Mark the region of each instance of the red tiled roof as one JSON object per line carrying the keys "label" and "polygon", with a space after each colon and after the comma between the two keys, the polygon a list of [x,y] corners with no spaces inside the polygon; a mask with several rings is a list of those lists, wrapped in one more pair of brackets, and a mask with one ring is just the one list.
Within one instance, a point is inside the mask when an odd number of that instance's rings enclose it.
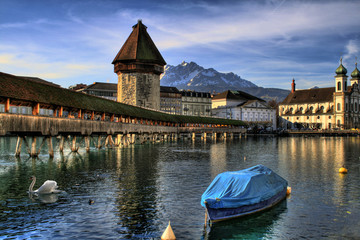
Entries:
{"label": "red tiled roof", "polygon": [[329,88],[320,88],[301,90],[296,90],[295,92],[291,93],[285,98],[281,104],[295,104],[308,103],[325,102],[329,102],[333,100],[333,94],[335,90],[334,86]]}

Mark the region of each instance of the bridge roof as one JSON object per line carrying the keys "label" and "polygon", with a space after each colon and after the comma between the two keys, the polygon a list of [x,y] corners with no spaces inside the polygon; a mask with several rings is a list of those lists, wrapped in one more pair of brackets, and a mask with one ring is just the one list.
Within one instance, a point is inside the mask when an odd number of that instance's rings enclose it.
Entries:
{"label": "bridge roof", "polygon": [[20,77],[6,73],[0,72],[0,101],[9,98],[12,100],[22,101],[30,103],[39,103],[43,105],[52,106],[56,107],[61,106],[68,108],[79,109],[101,113],[114,114],[157,121],[161,121],[177,123],[194,123],[213,124],[234,125],[238,126],[245,125],[242,121],[205,117],[201,117],[177,115],[168,114],[161,112],[141,108],[86,94],[55,86],[32,81],[29,80],[25,77]]}

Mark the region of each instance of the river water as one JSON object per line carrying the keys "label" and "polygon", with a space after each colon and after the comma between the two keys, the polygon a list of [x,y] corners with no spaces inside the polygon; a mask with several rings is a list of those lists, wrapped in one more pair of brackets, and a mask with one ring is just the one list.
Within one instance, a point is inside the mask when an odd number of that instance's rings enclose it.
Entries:
{"label": "river water", "polygon": [[[62,156],[57,151],[54,158],[50,160],[45,149],[37,159],[28,158],[23,151],[21,158],[14,157],[16,138],[0,138],[0,239],[159,239],[170,220],[177,239],[351,239],[360,239],[360,137],[313,137],[309,138],[297,137],[292,138],[252,137],[225,141],[205,142],[188,140],[176,142],[137,145],[126,148],[119,148],[98,150],[94,148],[87,154],[82,147],[77,155],[66,150]],[[258,164],[262,164],[270,168],[286,179],[292,188],[292,195],[270,210],[260,214],[213,225],[204,230],[204,210],[200,204],[201,195],[216,175],[224,171],[243,169]],[[37,177],[36,189],[47,179],[55,180],[64,192],[44,197],[29,197],[27,192],[32,174]],[[348,175],[339,174],[338,169],[344,164],[349,169]]]}

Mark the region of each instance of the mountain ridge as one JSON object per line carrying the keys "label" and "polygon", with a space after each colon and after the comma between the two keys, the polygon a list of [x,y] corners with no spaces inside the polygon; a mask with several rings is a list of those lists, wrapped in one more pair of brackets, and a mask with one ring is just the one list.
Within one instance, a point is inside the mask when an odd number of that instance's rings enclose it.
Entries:
{"label": "mountain ridge", "polygon": [[176,66],[170,65],[165,65],[165,70],[161,77],[161,85],[164,86],[177,87],[178,89],[191,90],[202,92],[215,92],[219,93],[228,90],[236,90],[245,91],[257,97],[264,99],[265,101],[276,100],[277,102],[281,102],[288,95],[290,91],[276,88],[266,88],[260,87],[249,81],[240,77],[232,72],[226,73],[221,73],[212,68],[205,68],[192,61],[189,63],[184,61]]}

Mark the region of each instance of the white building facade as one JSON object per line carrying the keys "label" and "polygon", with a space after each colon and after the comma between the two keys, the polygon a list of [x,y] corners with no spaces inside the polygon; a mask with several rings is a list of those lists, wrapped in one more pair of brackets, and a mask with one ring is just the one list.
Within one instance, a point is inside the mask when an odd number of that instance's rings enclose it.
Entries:
{"label": "white building facade", "polygon": [[269,107],[265,101],[261,99],[246,93],[239,91],[230,91],[228,90],[213,97],[212,102],[212,116],[223,118],[240,120],[256,125],[256,124],[263,125],[276,129],[276,109]]}

